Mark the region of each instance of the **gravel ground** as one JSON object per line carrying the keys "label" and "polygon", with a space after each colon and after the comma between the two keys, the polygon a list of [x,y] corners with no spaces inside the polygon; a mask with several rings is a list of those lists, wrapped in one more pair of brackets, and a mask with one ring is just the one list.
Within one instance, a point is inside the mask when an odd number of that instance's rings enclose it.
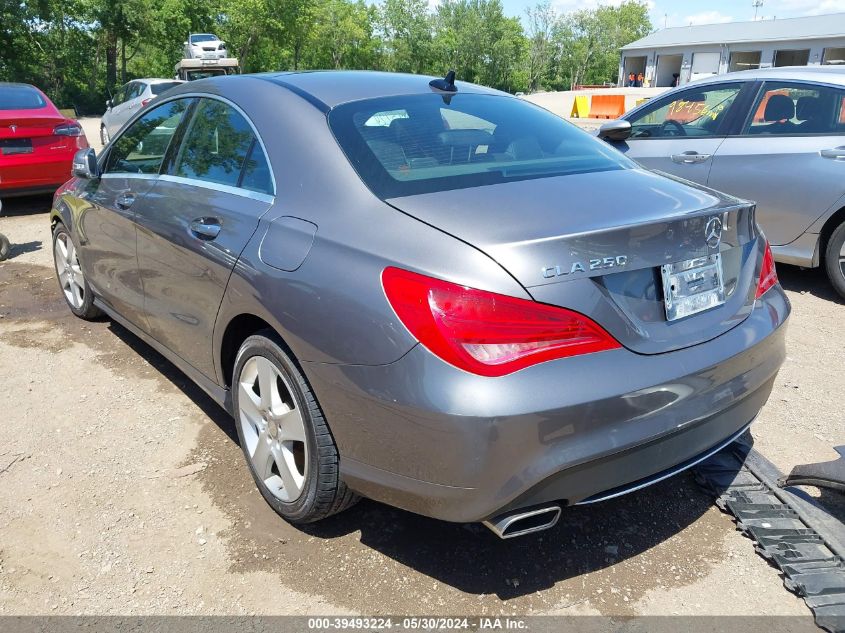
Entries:
{"label": "gravel ground", "polygon": [[[807,614],[806,606],[784,589],[778,573],[753,553],[753,547],[685,474],[617,500],[568,510],[557,527],[534,537],[502,542],[481,526],[440,523],[365,500],[346,513],[303,531],[285,524],[265,505],[247,473],[231,420],[168,362],[121,327],[106,320],[88,323],[73,318],[64,305],[53,274],[47,218],[50,197],[6,201],[0,227],[15,243],[12,258],[0,266],[0,402],[6,403],[0,433],[0,614],[336,614],[433,613],[442,614]],[[845,309],[818,272],[782,266],[778,270],[795,309],[788,337],[788,357],[770,400],[753,429],[757,448],[785,471],[797,463],[836,458],[830,446],[843,442],[843,412],[833,394],[845,393],[841,330]],[[96,121],[87,120],[88,139],[96,139]]]}

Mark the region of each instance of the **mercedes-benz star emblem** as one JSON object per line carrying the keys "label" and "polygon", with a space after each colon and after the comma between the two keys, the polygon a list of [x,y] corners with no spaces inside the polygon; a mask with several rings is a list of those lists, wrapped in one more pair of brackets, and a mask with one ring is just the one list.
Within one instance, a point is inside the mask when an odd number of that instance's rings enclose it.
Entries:
{"label": "mercedes-benz star emblem", "polygon": [[714,248],[718,247],[720,243],[722,230],[722,221],[717,217],[710,218],[705,227],[705,237],[706,243],[709,247]]}

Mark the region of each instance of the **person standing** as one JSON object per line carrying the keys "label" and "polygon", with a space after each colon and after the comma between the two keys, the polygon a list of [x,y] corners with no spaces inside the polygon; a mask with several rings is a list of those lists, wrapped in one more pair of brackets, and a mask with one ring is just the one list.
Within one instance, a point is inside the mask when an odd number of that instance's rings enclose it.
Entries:
{"label": "person standing", "polygon": [[636,87],[643,87],[644,76],[642,72],[640,72],[637,77],[636,84],[635,82]]}

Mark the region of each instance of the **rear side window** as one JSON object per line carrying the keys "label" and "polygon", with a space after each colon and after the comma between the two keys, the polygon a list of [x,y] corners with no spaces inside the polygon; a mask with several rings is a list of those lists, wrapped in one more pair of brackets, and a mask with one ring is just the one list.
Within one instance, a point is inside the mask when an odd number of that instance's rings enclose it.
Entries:
{"label": "rear side window", "polygon": [[158,174],[169,145],[181,121],[193,99],[178,99],[161,105],[149,111],[129,126],[113,143],[106,161],[104,173],[123,173]]}
{"label": "rear side window", "polygon": [[241,186],[256,191],[271,193],[272,188],[269,168],[265,157],[248,121],[236,109],[221,101],[210,99],[201,99],[186,133],[172,170],[173,175],[235,187]]}
{"label": "rear side window", "polygon": [[176,86],[181,84],[178,82],[164,82],[162,83],[158,83],[150,84],[151,92],[155,95],[159,95]]}
{"label": "rear side window", "polygon": [[0,86],[0,110],[17,110],[38,109],[46,107],[46,102],[39,92],[32,87],[26,86],[6,85],[8,86]]}
{"label": "rear side window", "polygon": [[140,96],[143,92],[145,88],[146,84],[135,82],[137,83],[130,84],[130,88],[128,92],[127,99],[128,100],[134,99]]}
{"label": "rear side window", "polygon": [[845,134],[845,90],[812,84],[800,84],[789,82],[766,82],[756,100],[742,133],[749,135],[787,135],[820,134],[840,135]]}
{"label": "rear side window", "polygon": [[329,124],[338,142],[364,182],[378,197],[387,198],[486,185],[511,181],[635,167],[634,163],[609,146],[545,110],[519,99],[496,95],[458,94],[448,99],[434,93],[356,101],[335,107],[329,114]]}

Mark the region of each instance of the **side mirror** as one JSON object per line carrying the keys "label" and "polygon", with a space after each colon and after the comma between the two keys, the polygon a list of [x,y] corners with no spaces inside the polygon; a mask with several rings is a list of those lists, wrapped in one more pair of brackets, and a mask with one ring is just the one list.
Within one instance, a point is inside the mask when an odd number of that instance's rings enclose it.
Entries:
{"label": "side mirror", "polygon": [[629,138],[632,132],[632,127],[629,121],[621,119],[617,119],[604,124],[599,128],[598,137],[607,141],[623,141]]}
{"label": "side mirror", "polygon": [[105,103],[106,104],[106,108],[110,110],[113,105],[113,103],[112,99],[107,99]]}
{"label": "side mirror", "polygon": [[72,169],[72,175],[76,177],[87,179],[95,179],[99,177],[99,168],[97,162],[96,154],[94,150],[90,148],[85,148],[77,151],[73,158]]}

